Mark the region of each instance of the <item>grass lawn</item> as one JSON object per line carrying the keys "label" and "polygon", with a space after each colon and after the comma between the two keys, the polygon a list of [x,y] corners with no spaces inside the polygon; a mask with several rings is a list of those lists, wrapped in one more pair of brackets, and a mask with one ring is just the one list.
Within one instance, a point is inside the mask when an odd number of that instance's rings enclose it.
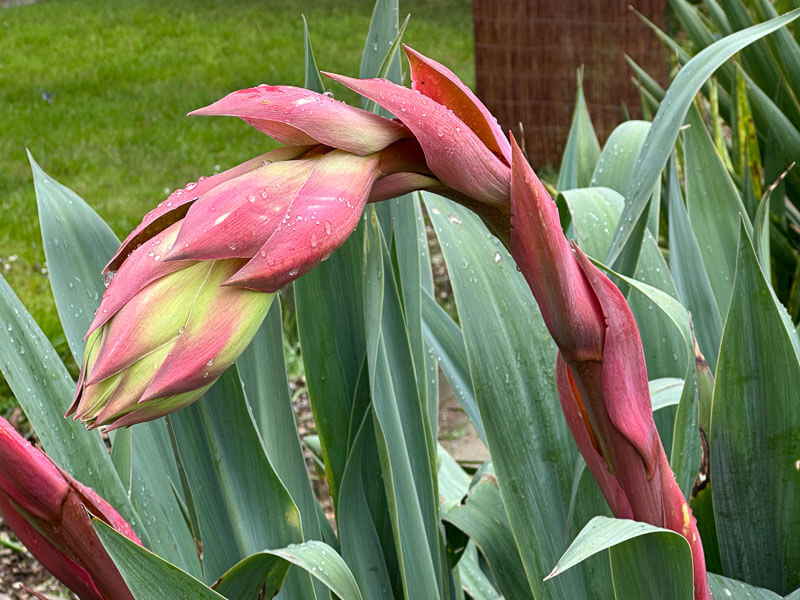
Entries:
{"label": "grass lawn", "polygon": [[[46,172],[78,193],[99,212],[121,239],[145,213],[176,187],[241,162],[275,146],[274,142],[234,118],[185,118],[186,112],[207,104],[233,90],[262,83],[303,84],[302,12],[306,15],[319,68],[356,76],[372,9],[371,0],[224,1],[196,0],[66,0],[0,8],[0,239],[0,270],[65,359],[68,354],[46,278],[32,181],[25,153],[26,146]],[[401,0],[401,14],[413,14],[404,41],[441,61],[463,77],[470,86],[474,84],[471,0]],[[0,378],[0,415],[11,405],[10,392]],[[334,86],[335,96],[355,102],[354,96]]]}

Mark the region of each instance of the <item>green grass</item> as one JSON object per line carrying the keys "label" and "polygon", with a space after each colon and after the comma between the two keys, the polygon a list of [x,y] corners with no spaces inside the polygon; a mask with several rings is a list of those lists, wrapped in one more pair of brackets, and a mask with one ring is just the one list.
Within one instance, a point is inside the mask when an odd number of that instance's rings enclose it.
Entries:
{"label": "green grass", "polygon": [[[0,9],[0,241],[0,270],[64,358],[68,354],[47,282],[30,170],[25,155],[26,146],[49,174],[84,197],[122,238],[147,212],[173,189],[262,153],[277,144],[235,118],[185,118],[186,112],[211,102],[233,90],[261,83],[301,85],[303,76],[302,13],[307,17],[319,68],[356,76],[373,4],[368,0],[280,2],[276,1],[142,0],[66,0]],[[404,40],[422,52],[441,60],[473,86],[474,73],[471,1],[467,0],[401,0],[401,14],[413,14]],[[0,379],[0,414],[10,405],[10,394]],[[338,98],[356,100],[341,88],[333,88]]]}

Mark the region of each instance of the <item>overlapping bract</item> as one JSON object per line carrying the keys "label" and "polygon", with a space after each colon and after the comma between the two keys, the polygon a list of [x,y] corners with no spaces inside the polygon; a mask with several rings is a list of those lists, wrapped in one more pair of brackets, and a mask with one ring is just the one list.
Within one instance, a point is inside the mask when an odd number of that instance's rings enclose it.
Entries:
{"label": "overlapping bract", "polygon": [[127,523],[107,502],[91,489],[83,485],[57,466],[42,452],[28,443],[4,418],[0,417],[0,511],[8,525],[36,558],[52,573],[83,600],[134,600],[115,565],[106,552],[92,526],[91,517],[99,518],[133,541],[140,543],[139,539]]}
{"label": "overlapping bract", "polygon": [[572,249],[562,234],[557,209],[546,191],[514,143],[511,191],[511,252],[533,292],[545,322],[559,349],[557,364],[557,384],[563,411],[575,441],[615,516],[642,521],[676,531],[688,539],[693,555],[696,600],[710,599],[703,550],[695,520],[671,470],[653,420],[643,349],[636,324],[624,297],[615,285],[576,248]]}

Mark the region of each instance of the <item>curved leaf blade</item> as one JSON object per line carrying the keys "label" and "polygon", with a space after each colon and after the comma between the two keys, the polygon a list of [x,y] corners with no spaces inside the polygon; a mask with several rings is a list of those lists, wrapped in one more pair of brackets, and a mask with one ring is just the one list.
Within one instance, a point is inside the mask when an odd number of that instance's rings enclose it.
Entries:
{"label": "curved leaf blade", "polygon": [[191,598],[195,600],[225,600],[225,598],[195,578],[141,546],[126,538],[98,519],[93,519],[93,525],[103,545],[113,560],[136,600],[162,600],[166,597],[173,598]]}
{"label": "curved leaf blade", "polygon": [[[680,535],[670,530],[635,521],[598,516],[589,521],[562,556],[547,578],[555,577],[601,551],[610,550],[616,598],[648,598],[668,600],[691,600],[693,595],[691,551],[687,541]],[[642,569],[641,564],[659,565],[658,569]]]}
{"label": "curved leaf blade", "polygon": [[800,358],[796,334],[785,310],[766,281],[749,237],[742,227],[732,298],[723,333],[713,395],[710,438],[711,470],[714,475],[713,503],[721,557],[727,575],[786,594],[800,585],[800,523],[797,518],[800,508],[800,436],[800,412],[796,391],[800,385]]}
{"label": "curved leaf blade", "polygon": [[738,51],[761,38],[795,20],[800,14],[800,9],[796,9],[784,15],[726,36],[695,55],[680,71],[665,94],[637,162],[630,188],[626,194],[626,206],[610,248],[606,262],[625,274],[631,273],[638,257],[640,242],[634,234],[642,230],[638,225],[645,211],[649,196],[666,164],[693,98],[711,74]]}

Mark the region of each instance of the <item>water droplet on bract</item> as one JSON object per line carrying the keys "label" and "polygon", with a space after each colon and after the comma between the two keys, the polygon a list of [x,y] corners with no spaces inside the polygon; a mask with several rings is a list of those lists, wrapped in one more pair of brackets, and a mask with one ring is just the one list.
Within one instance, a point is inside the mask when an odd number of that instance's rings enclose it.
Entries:
{"label": "water droplet on bract", "polygon": [[183,326],[179,328],[178,332],[179,334],[183,334],[185,330],[185,329]]}
{"label": "water droplet on bract", "polygon": [[212,366],[214,364],[214,360],[212,357],[208,362],[207,360],[206,366]]}
{"label": "water droplet on bract", "polygon": [[437,208],[434,207],[430,209],[432,214],[438,215],[440,214],[440,210]]}
{"label": "water droplet on bract", "polygon": [[374,52],[377,52],[378,50],[378,43],[376,42],[374,42],[372,48]]}
{"label": "water droplet on bract", "polygon": [[231,251],[235,251],[237,247],[238,246],[234,243],[232,243],[228,244],[228,246]]}
{"label": "water droplet on bract", "polygon": [[318,243],[317,236],[314,234],[312,234],[310,242],[312,247],[316,247]]}
{"label": "water droplet on bract", "polygon": [[455,224],[462,224],[461,220],[458,216],[454,214],[450,214],[448,217],[448,221]]}
{"label": "water droplet on bract", "polygon": [[437,134],[439,137],[443,137],[444,133],[444,132],[443,128],[439,128],[437,132]]}
{"label": "water droplet on bract", "polygon": [[334,94],[332,91],[328,90],[329,91],[325,91],[323,95],[330,98],[334,98]]}
{"label": "water droplet on bract", "polygon": [[193,182],[188,184],[185,187],[186,190],[189,191],[193,189],[197,186],[197,183]]}
{"label": "water droplet on bract", "polygon": [[265,199],[267,198],[267,192],[264,190],[262,190],[261,193],[260,192],[262,198]]}
{"label": "water droplet on bract", "polygon": [[288,276],[291,277],[296,277],[298,274],[299,270],[296,268],[295,268],[288,271]]}
{"label": "water droplet on bract", "polygon": [[328,221],[326,221],[325,224],[325,230],[326,234],[330,235],[332,230],[331,225],[332,224]]}
{"label": "water droplet on bract", "polygon": [[496,251],[494,254],[494,262],[496,263],[500,263],[502,259],[502,255],[498,252]]}
{"label": "water droplet on bract", "polygon": [[[104,276],[104,280],[103,282],[105,287],[108,288],[112,281],[114,277],[116,272],[112,271],[107,273]],[[72,288],[73,286],[72,282],[70,282],[68,287]]]}
{"label": "water droplet on bract", "polygon": [[259,253],[262,258],[265,258],[267,253],[266,252],[265,250],[261,250]]}
{"label": "water droplet on bract", "polygon": [[255,195],[252,195],[252,194],[248,196],[248,201],[251,203],[255,203],[256,199]]}
{"label": "water droplet on bract", "polygon": [[203,378],[207,378],[209,377],[209,373],[208,372],[204,372],[203,374]]}

